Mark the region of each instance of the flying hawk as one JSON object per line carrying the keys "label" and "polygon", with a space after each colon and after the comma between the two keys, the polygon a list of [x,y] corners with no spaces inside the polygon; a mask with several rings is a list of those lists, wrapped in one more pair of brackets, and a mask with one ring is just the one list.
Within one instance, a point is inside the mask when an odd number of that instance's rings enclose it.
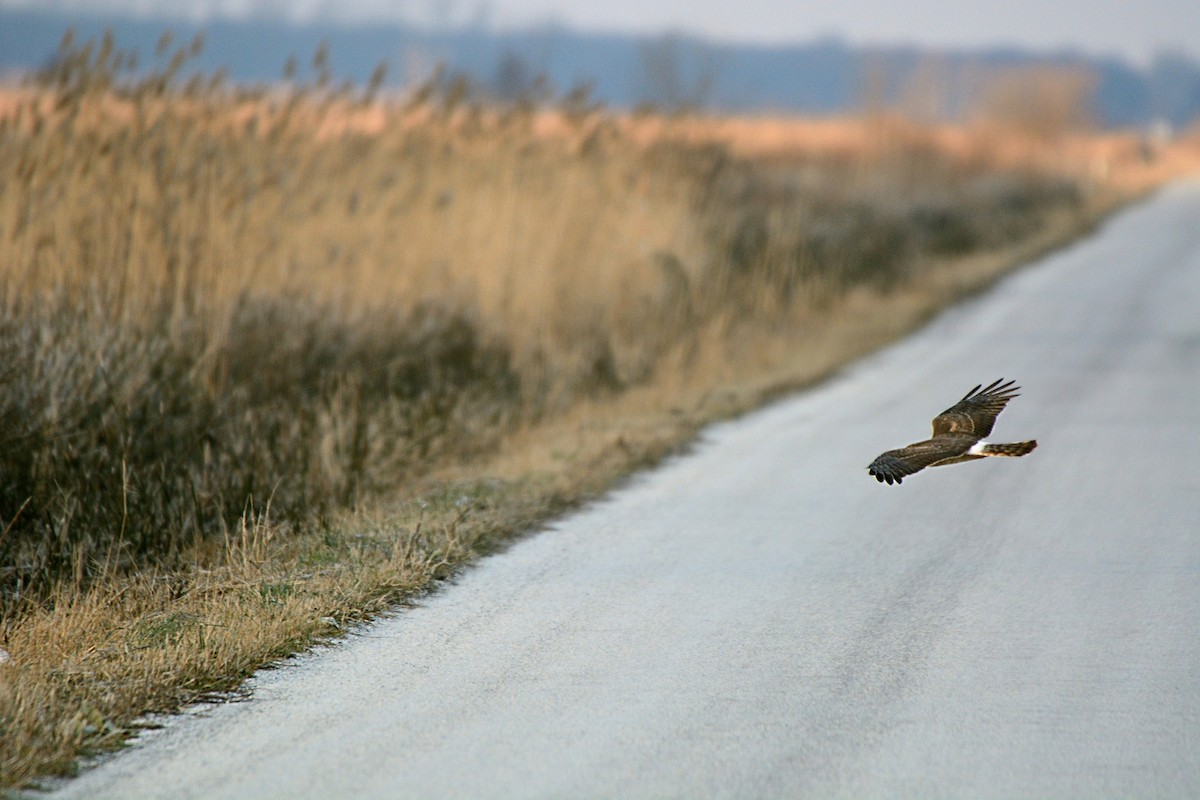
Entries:
{"label": "flying hawk", "polygon": [[984,441],[993,428],[996,418],[1010,400],[1016,396],[1019,388],[1002,378],[985,387],[978,385],[953,406],[935,417],[932,422],[933,438],[881,454],[866,469],[880,482],[900,484],[904,478],[926,467],[952,464],[990,456],[1018,457],[1026,455],[1037,446],[1036,440],[1006,444],[991,444]]}

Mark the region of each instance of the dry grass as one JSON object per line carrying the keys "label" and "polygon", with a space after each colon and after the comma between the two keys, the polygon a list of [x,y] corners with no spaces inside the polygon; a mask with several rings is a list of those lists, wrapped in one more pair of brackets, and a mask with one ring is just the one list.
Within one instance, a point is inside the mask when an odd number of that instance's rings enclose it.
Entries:
{"label": "dry grass", "polygon": [[612,115],[570,101],[554,111],[476,106],[451,89],[391,103],[315,87],[256,93],[173,78],[183,56],[149,78],[123,78],[123,56],[109,45],[69,55],[43,84],[9,92],[0,108],[0,646],[12,655],[0,668],[0,788],[69,769],[78,753],[119,744],[139,716],[235,687],[250,671],[423,590],[467,561],[680,446],[703,422],[745,410],[786,388],[805,384],[918,324],[932,312],[1034,253],[1075,236],[1111,207],[1181,169],[1174,152],[1153,155],[1111,139],[1019,141],[989,133],[918,129],[893,120],[823,123],[673,120]]}

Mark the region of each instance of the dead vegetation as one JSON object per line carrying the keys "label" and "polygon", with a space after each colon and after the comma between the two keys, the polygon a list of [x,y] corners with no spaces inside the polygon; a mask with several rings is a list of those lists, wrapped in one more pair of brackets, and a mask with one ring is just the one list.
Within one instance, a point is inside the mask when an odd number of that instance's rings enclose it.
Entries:
{"label": "dead vegetation", "polygon": [[1023,141],[881,120],[816,124],[621,117],[568,97],[555,109],[477,104],[461,86],[430,86],[398,101],[318,85],[251,91],[181,74],[188,48],[163,56],[163,68],[135,77],[128,57],[107,42],[70,50],[38,84],[11,91],[0,120],[0,641],[12,659],[0,665],[0,788],[69,769],[77,754],[119,744],[138,716],[236,686],[249,672],[422,590],[463,563],[679,446],[702,422],[747,409],[779,390],[807,383],[917,324],[940,305],[979,287],[1019,260],[1074,236],[1116,203],[1178,168],[1108,139]]}

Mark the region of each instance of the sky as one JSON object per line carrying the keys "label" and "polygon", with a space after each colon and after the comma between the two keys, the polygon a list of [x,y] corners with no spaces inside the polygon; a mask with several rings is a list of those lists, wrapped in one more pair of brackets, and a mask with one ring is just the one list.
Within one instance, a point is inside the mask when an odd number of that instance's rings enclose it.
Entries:
{"label": "sky", "polygon": [[178,15],[198,19],[263,12],[308,20],[334,14],[358,19],[404,19],[429,24],[482,24],[502,29],[552,22],[585,31],[612,31],[654,34],[670,30],[688,33],[719,41],[787,43],[834,35],[855,44],[913,44],[950,49],[1013,45],[1036,50],[1072,49],[1092,55],[1114,55],[1143,66],[1158,52],[1174,50],[1200,61],[1200,0],[923,0],[738,0],[406,0],[0,0],[0,6],[32,8],[58,6],[78,11],[132,9],[161,16]]}
{"label": "sky", "polygon": [[848,0],[839,3],[826,0],[652,0],[605,0],[598,2],[565,2],[561,0],[501,0],[496,7],[524,21],[554,15],[565,23],[584,28],[678,28],[717,38],[778,42],[828,35],[839,35],[854,43],[885,44],[913,43],[950,48],[1014,44],[1040,50],[1070,48],[1096,55],[1115,54],[1144,65],[1158,50],[1173,49],[1200,59],[1200,0],[1006,0],[1000,3],[981,0]]}

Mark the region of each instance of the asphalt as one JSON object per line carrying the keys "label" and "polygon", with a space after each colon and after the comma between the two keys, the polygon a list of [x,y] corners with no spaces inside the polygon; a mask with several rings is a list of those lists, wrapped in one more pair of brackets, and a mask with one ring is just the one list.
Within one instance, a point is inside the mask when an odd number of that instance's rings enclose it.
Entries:
{"label": "asphalt", "polygon": [[[250,701],[195,709],[57,791],[61,798],[747,798],[1200,797],[1200,183],[1176,185],[1113,219],[1093,236],[1043,260],[826,383],[740,420],[710,428],[693,451],[465,572],[452,586],[332,647],[255,677]],[[929,420],[972,387],[1002,376],[1024,387],[999,420],[992,441],[1039,440],[1039,448],[1024,459],[990,459],[923,471],[898,486],[879,485],[864,469],[879,452],[927,437]]]}

